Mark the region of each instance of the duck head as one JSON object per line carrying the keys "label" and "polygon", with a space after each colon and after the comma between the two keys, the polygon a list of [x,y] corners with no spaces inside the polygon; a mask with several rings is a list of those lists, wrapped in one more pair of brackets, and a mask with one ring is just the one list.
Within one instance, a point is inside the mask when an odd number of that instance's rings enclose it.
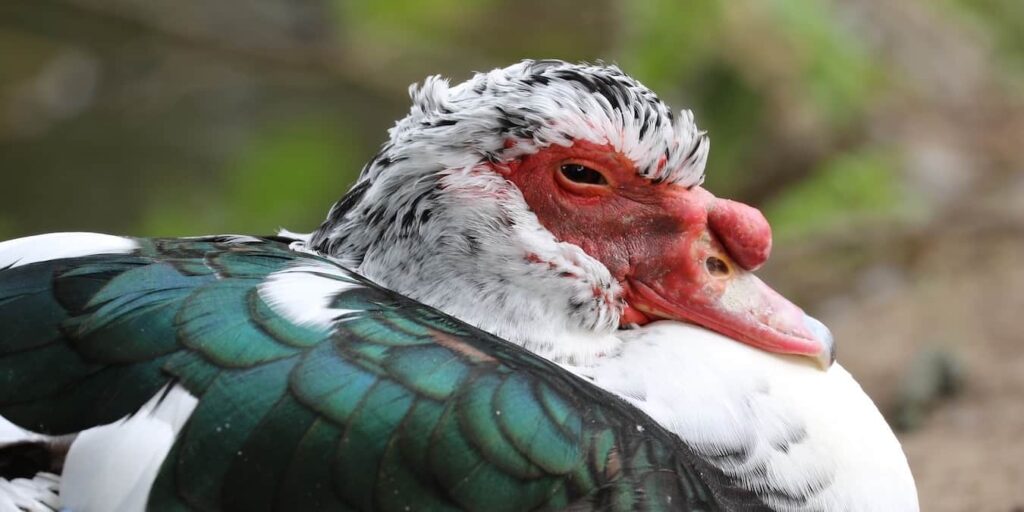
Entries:
{"label": "duck head", "polygon": [[477,75],[455,87],[439,76],[411,88],[412,110],[391,129],[389,139],[309,241],[312,248],[336,258],[380,284],[450,314],[555,361],[581,365],[616,353],[621,342],[615,332],[661,319],[691,322],[766,351],[807,356],[827,367],[833,361],[833,342],[826,328],[751,274],[770,256],[772,230],[755,208],[716,197],[701,187],[709,148],[708,135],[698,130],[689,111],[674,114],[650,90],[613,66],[578,65],[557,61],[528,61]]}

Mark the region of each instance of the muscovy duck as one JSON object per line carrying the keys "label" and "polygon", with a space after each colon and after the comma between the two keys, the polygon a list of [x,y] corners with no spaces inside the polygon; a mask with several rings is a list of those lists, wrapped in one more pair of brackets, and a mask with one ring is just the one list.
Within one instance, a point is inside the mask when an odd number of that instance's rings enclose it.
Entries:
{"label": "muscovy duck", "polygon": [[752,276],[771,251],[770,226],[754,208],[715,197],[701,187],[710,142],[686,110],[675,116],[651,91],[613,66],[528,60],[451,86],[438,76],[410,89],[414,106],[317,231],[309,235],[142,239],[83,233],[41,235],[0,244],[0,444],[0,510],[222,510],[917,510],[916,489],[899,444],[872,403],[834,359],[829,330]]}

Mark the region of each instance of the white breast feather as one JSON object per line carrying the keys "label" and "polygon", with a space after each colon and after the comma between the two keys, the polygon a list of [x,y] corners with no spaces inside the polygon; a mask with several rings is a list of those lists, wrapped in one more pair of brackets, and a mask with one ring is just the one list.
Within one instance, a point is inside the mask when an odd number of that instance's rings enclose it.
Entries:
{"label": "white breast feather", "polygon": [[625,332],[622,356],[589,368],[569,368],[631,402],[749,488],[758,489],[769,505],[781,511],[844,510],[891,512],[918,511],[916,488],[901,446],[875,406],[849,374],[838,363],[825,373],[805,358],[766,353],[698,327],[676,322],[657,322],[643,328]]}

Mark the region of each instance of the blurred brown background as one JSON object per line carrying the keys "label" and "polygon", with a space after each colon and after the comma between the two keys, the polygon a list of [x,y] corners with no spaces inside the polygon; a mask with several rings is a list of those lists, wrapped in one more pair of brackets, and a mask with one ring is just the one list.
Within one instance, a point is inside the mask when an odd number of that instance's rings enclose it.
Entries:
{"label": "blurred brown background", "polygon": [[764,274],[775,286],[830,324],[840,338],[840,358],[900,429],[926,511],[1024,511],[1024,255],[1024,4],[1018,0],[698,0],[552,2],[543,0],[418,1],[412,0],[3,0],[0,8],[0,239],[48,231],[85,230],[151,236],[312,230],[385,136],[384,131],[407,110],[406,86],[436,72],[458,79],[527,57],[614,61],[678,108],[692,108],[713,139],[707,187],[717,193],[762,207],[776,230],[776,251]]}

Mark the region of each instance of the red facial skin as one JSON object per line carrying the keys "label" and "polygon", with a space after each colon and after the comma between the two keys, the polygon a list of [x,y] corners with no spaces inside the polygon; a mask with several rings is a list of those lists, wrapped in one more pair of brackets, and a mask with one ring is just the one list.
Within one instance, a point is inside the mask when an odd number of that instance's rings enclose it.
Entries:
{"label": "red facial skin", "polygon": [[[661,318],[693,322],[770,352],[807,355],[820,359],[832,348],[814,336],[805,325],[803,312],[748,272],[763,264],[771,250],[771,231],[767,222],[758,210],[737,202],[718,199],[700,186],[686,187],[668,183],[657,183],[637,175],[633,162],[609,146],[580,141],[569,147],[551,146],[496,170],[517,186],[542,225],[562,241],[573,243],[604,264],[625,290],[626,307],[620,324],[643,324]],[[608,184],[584,184],[571,181],[560,171],[564,164],[579,164],[602,173]]]}

